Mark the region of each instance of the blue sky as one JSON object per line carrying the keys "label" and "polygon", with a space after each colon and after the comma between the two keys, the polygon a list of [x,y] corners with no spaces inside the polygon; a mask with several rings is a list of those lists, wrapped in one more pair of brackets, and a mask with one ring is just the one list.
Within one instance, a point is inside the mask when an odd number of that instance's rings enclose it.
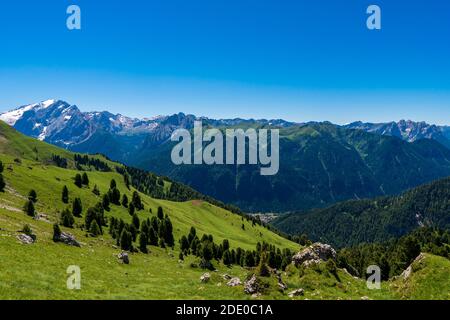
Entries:
{"label": "blue sky", "polygon": [[[342,123],[358,120],[378,122],[406,118],[450,125],[450,2],[442,0],[389,1],[341,0],[190,0],[95,0],[18,0],[2,3],[0,10],[0,112],[27,103],[54,98],[60,98],[77,105],[83,110],[104,110],[140,117],[181,112],[217,117],[283,118],[296,121],[325,120]],[[378,4],[382,10],[382,31],[369,31],[366,27],[366,8],[371,4]],[[82,11],[82,31],[69,31],[66,27],[66,8],[71,4],[78,4]]]}

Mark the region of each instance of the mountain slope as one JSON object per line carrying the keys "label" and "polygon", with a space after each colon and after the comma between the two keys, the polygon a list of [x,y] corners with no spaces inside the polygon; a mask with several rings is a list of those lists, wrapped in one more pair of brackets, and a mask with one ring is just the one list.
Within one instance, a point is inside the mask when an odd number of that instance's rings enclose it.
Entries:
{"label": "mountain slope", "polygon": [[[237,266],[225,267],[221,261],[213,261],[218,272],[212,272],[209,283],[200,282],[200,277],[205,271],[197,267],[199,259],[192,255],[186,255],[183,262],[178,261],[179,248],[178,239],[189,232],[190,226],[195,226],[198,235],[212,234],[216,242],[229,238],[231,248],[241,247],[245,250],[252,250],[258,242],[265,241],[280,248],[296,250],[299,246],[240,216],[202,201],[177,202],[154,199],[143,193],[139,193],[146,209],[137,213],[142,222],[146,217],[154,217],[159,205],[173,222],[173,232],[176,240],[174,249],[148,246],[150,253],[129,252],[130,265],[118,263],[117,254],[121,251],[106,230],[103,235],[96,237],[88,236],[82,227],[87,208],[100,200],[92,191],[92,185],[97,185],[102,195],[108,189],[111,179],[115,179],[118,189],[130,197],[134,189],[127,190],[122,174],[112,171],[100,171],[91,166],[83,168],[89,177],[90,187],[77,188],[72,177],[79,171],[71,153],[53,146],[24,136],[0,122],[0,159],[4,165],[4,176],[7,183],[5,192],[0,192],[0,258],[4,272],[0,272],[0,299],[233,299],[249,299],[250,295],[245,294],[242,286],[230,287],[222,276],[227,274],[244,280],[254,272],[254,268]],[[365,296],[374,299],[393,299],[400,298],[392,282],[383,282],[381,290],[368,290],[363,279],[355,279],[343,270],[338,270],[332,275],[322,263],[320,267],[303,270],[301,276],[296,268],[291,265],[282,276],[290,291],[304,287],[304,295],[292,299],[360,299]],[[70,202],[76,197],[81,198],[84,207],[82,218],[75,218],[75,228],[61,227],[63,232],[70,232],[82,244],[79,248],[52,241],[53,223],[59,221],[59,213],[68,206],[61,201],[61,190],[64,185],[68,185]],[[424,267],[423,272],[442,282],[435,291],[430,289],[431,281],[426,283],[428,289],[425,293],[415,286],[405,298],[416,293],[422,298],[442,296],[441,289],[446,270],[432,266]],[[276,277],[261,279],[267,287],[258,299],[288,299],[287,293],[280,292]],[[36,208],[39,214],[37,218],[28,217],[21,209],[31,187],[37,191]],[[81,268],[81,290],[68,290],[66,284],[68,277],[67,268],[74,265]],[[26,223],[37,237],[35,244],[22,244],[17,238]],[[128,223],[132,218],[124,207],[111,205],[110,211],[105,212],[107,217],[122,218]],[[53,161],[53,154],[68,158],[67,168],[57,167]],[[96,155],[95,159],[105,162],[112,167],[121,165]]]}
{"label": "mountain slope", "polygon": [[135,157],[140,160],[134,164],[139,167],[145,167],[183,182],[202,192],[228,203],[232,203],[248,211],[293,211],[326,206],[333,203],[349,199],[371,198],[375,196],[395,194],[412,187],[450,175],[450,151],[435,141],[429,140],[421,140],[409,143],[393,137],[376,135],[359,130],[342,129],[332,124],[322,123],[291,127],[280,130],[280,170],[276,176],[261,176],[258,166],[240,165],[242,166],[226,165],[200,166],[188,165],[174,166],[170,159],[170,152],[174,144],[166,143],[157,148],[147,148]]}
{"label": "mountain slope", "polygon": [[437,228],[444,230],[450,230],[450,177],[411,190],[399,196],[393,197],[387,197],[370,200],[356,200],[339,203],[324,209],[317,209],[302,213],[284,215],[273,221],[273,225],[285,232],[292,234],[306,234],[313,240],[327,242],[339,247],[350,246],[365,242],[381,242],[404,235],[421,226],[425,226]]}

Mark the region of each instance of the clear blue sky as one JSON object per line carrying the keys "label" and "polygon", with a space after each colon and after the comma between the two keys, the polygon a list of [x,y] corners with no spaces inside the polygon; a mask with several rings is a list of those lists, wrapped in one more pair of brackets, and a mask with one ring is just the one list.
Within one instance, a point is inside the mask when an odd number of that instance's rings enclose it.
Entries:
{"label": "clear blue sky", "polygon": [[[2,3],[0,7],[0,111],[28,103],[53,98],[60,98],[77,105],[83,110],[106,110],[139,117],[182,112],[215,117],[283,118],[296,121],[325,120],[341,123],[357,120],[384,121],[406,118],[450,125],[450,1],[440,0],[320,0],[126,0],[15,0]],[[366,27],[366,7],[376,3],[382,8],[382,31],[369,31]],[[82,9],[82,31],[66,30],[66,7],[77,3]]]}

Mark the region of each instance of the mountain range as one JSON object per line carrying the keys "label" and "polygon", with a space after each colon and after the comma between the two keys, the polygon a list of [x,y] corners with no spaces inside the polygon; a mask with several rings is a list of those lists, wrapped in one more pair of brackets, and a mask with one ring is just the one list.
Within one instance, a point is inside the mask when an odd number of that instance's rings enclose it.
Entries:
{"label": "mountain range", "polygon": [[[72,151],[95,154],[101,153],[116,161],[164,175],[189,185],[199,191],[222,201],[236,205],[248,212],[276,212],[295,211],[327,206],[340,201],[397,194],[407,189],[450,175],[449,129],[445,127],[407,121],[383,124],[357,123],[341,126],[326,122],[297,123],[281,120],[211,119],[182,113],[143,119],[132,118],[107,112],[81,112],[78,107],[60,100],[48,100],[43,102],[20,107],[0,115],[0,119],[27,135]],[[239,165],[192,165],[176,166],[170,160],[170,153],[174,143],[169,140],[172,132],[179,128],[191,129],[196,119],[202,119],[205,125],[223,129],[231,127],[280,128],[280,170],[276,176],[260,176],[258,166]]]}

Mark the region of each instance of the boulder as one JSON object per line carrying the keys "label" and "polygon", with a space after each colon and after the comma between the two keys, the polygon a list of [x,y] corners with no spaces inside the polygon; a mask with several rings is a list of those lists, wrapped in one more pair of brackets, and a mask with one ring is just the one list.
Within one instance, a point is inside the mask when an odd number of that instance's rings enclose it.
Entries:
{"label": "boulder", "polygon": [[209,273],[205,273],[200,277],[200,281],[203,283],[205,283],[209,282],[209,281],[211,277]]}
{"label": "boulder", "polygon": [[304,294],[304,289],[300,288],[290,292],[288,295],[290,298],[297,296],[303,296]]}
{"label": "boulder", "polygon": [[63,244],[65,244],[78,247],[81,247],[80,243],[78,242],[72,234],[64,232],[61,232],[60,236],[54,241],[65,243]]}
{"label": "boulder", "polygon": [[34,243],[34,239],[30,236],[22,233],[18,235],[17,238],[21,243],[26,244],[32,244]]}
{"label": "boulder", "polygon": [[326,244],[319,243],[315,243],[310,246],[304,249],[293,256],[292,260],[295,265],[298,266],[302,265],[307,267],[313,264],[319,263],[322,261],[326,261],[330,259],[336,260],[336,252],[330,245]]}
{"label": "boulder", "polygon": [[129,256],[127,252],[122,251],[122,252],[118,254],[118,259],[121,260],[123,264],[129,264],[130,260],[129,262]]}
{"label": "boulder", "polygon": [[260,288],[260,286],[257,278],[255,274],[254,273],[250,279],[244,283],[244,292],[247,294],[256,294],[259,292]]}
{"label": "boulder", "polygon": [[227,284],[229,286],[233,287],[238,286],[242,284],[241,280],[237,277],[233,277],[235,278],[230,279]]}

